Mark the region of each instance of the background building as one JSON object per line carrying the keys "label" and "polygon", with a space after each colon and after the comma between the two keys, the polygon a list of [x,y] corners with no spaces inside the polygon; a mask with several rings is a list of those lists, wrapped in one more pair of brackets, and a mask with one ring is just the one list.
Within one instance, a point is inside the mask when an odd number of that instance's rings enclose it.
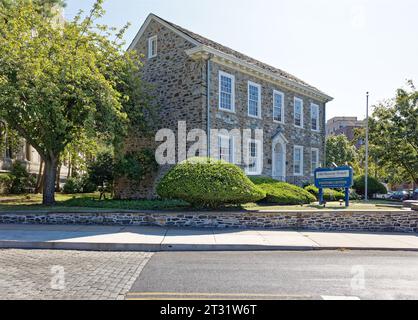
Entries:
{"label": "background building", "polygon": [[[326,132],[327,136],[338,135],[345,135],[350,141],[354,140],[355,136],[355,129],[360,128],[365,128],[365,120],[360,120],[356,117],[335,117],[327,121]],[[360,140],[356,143],[356,147],[359,148],[364,144],[364,141]]]}

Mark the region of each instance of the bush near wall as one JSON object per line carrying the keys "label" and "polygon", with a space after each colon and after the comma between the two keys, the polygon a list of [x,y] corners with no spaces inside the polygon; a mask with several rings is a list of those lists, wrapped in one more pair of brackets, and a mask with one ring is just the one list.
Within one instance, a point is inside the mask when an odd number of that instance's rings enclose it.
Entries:
{"label": "bush near wall", "polygon": [[265,192],[253,184],[239,167],[224,161],[219,161],[206,158],[192,158],[177,165],[171,170],[166,175],[160,182],[157,188],[157,192],[160,197],[166,199],[184,200],[196,207],[218,208],[222,206],[231,204],[235,205],[258,201],[266,196]]}
{"label": "bush near wall", "polygon": [[22,194],[30,192],[35,188],[36,180],[35,176],[30,174],[25,166],[19,161],[15,161],[12,166],[10,174],[11,179],[12,179],[10,188],[9,192],[12,194]]}
{"label": "bush near wall", "polygon": [[250,180],[259,187],[266,192],[266,198],[261,201],[263,202],[282,205],[289,205],[308,204],[316,201],[316,198],[312,194],[300,187],[290,184],[269,178],[265,177],[251,177]]}
{"label": "bush near wall", "polygon": [[[387,190],[385,186],[376,179],[372,177],[368,177],[368,196],[371,197],[375,194],[387,194]],[[358,194],[364,196],[365,194],[365,177],[364,175],[362,176],[356,176],[354,179],[354,185],[353,187]]]}
{"label": "bush near wall", "polygon": [[10,191],[12,184],[13,180],[10,174],[0,174],[0,194],[8,194]]}
{"label": "bush near wall", "polygon": [[[345,200],[345,194],[342,192],[332,189],[324,189],[324,200],[327,201],[334,201]],[[317,200],[319,200],[319,190],[316,186],[312,185],[305,187],[305,190],[309,192],[313,195],[314,195]]]}
{"label": "bush near wall", "polygon": [[63,188],[63,193],[68,194],[88,193],[92,193],[96,191],[97,190],[97,186],[93,183],[92,183],[87,175],[84,175],[80,177],[72,177],[67,180]]}

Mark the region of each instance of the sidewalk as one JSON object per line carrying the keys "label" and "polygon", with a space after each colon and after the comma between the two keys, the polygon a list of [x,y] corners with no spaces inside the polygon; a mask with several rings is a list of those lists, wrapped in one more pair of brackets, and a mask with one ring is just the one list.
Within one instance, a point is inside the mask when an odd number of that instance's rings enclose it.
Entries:
{"label": "sidewalk", "polygon": [[252,230],[207,230],[185,229],[170,229],[154,227],[83,226],[57,225],[0,225],[0,248],[53,249],[108,251],[217,251],[298,250],[336,250],[340,249],[363,250],[391,250],[418,251],[418,234],[368,233],[310,232],[284,231]]}

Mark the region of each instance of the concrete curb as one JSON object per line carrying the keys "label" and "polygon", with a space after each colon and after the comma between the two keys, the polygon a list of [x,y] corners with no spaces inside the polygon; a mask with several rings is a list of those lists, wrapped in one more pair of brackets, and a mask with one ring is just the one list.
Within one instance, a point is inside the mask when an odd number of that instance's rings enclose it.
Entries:
{"label": "concrete curb", "polygon": [[92,251],[122,251],[133,252],[137,251],[146,252],[161,252],[200,251],[204,252],[225,251],[315,251],[379,251],[397,251],[418,252],[418,248],[398,248],[376,247],[349,247],[327,246],[280,246],[258,245],[216,245],[194,244],[140,244],[118,243],[94,243],[72,242],[40,242],[18,241],[8,241],[4,240],[0,242],[0,249],[24,249],[47,250],[69,250]]}

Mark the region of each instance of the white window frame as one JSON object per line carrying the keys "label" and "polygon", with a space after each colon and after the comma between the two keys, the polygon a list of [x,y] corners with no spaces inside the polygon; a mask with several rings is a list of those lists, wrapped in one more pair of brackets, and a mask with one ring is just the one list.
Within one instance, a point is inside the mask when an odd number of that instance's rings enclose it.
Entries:
{"label": "white window frame", "polygon": [[[318,148],[317,148],[311,148],[311,176],[314,176],[314,171],[317,167],[318,168],[320,167],[319,150]],[[313,168],[313,159],[312,155],[315,151],[316,155],[316,161],[317,159],[316,163],[315,168],[314,170]]]}
{"label": "white window frame", "polygon": [[[260,119],[262,118],[261,111],[261,98],[262,92],[261,85],[258,84],[251,81],[248,81],[247,90],[247,108],[248,116],[254,118]],[[257,116],[253,115],[250,114],[250,86],[257,87],[258,89],[258,113],[257,111],[258,115]]]}
{"label": "white window frame", "polygon": [[[305,147],[296,145],[294,146],[293,155],[293,172],[294,176],[303,176],[304,172],[304,148]],[[300,172],[296,172],[296,150],[300,150],[301,157],[300,160],[300,167],[301,171]]]}
{"label": "white window frame", "polygon": [[[235,76],[227,73],[223,71],[219,71],[218,82],[219,80],[218,88],[219,96],[218,94],[219,104],[219,110],[235,113]],[[224,77],[231,79],[231,109],[223,108],[221,106],[221,93],[222,95],[221,88],[221,78]]]}
{"label": "white window frame", "polygon": [[[259,140],[249,139],[247,142],[247,163],[245,167],[245,171],[248,176],[257,176],[262,174],[262,162],[261,164],[262,158],[261,152],[262,150],[261,145],[261,141]],[[256,158],[256,171],[251,171],[249,170],[249,166],[251,154],[251,146],[252,142],[256,144],[256,153],[257,151]]]}
{"label": "white window frame", "polygon": [[[158,38],[157,36],[153,36],[148,39],[148,59],[151,59],[157,56],[158,52]],[[152,45],[155,40],[155,52],[152,51],[153,48]]]}
{"label": "white window frame", "polygon": [[[284,93],[276,90],[273,90],[273,122],[278,123],[284,124],[285,122],[284,115],[285,117],[285,97]],[[276,95],[282,96],[281,97],[282,101],[281,114],[281,121],[276,120],[275,117],[275,108],[276,110],[275,99]]]}
{"label": "white window frame", "polygon": [[[314,103],[311,103],[311,130],[315,132],[320,132],[320,124],[319,117],[320,119],[319,105]],[[314,119],[313,116],[314,113],[313,110],[316,109],[317,118],[316,119],[316,127],[318,128],[314,129],[312,126],[312,120]]]}
{"label": "white window frame", "polygon": [[[303,99],[296,97],[294,99],[294,118],[293,123],[294,121],[294,126],[298,128],[303,128],[304,126],[304,103]],[[296,102],[299,101],[301,102],[301,122],[300,126],[298,125],[296,125]]]}
{"label": "white window frame", "polygon": [[[223,160],[233,164],[234,162],[235,164],[235,147],[234,138],[235,137],[226,135],[218,134],[218,143],[217,147],[218,153],[217,158],[218,156],[218,160]],[[228,140],[229,156],[229,160],[224,160],[226,159],[221,158],[220,149],[220,143],[222,139]]]}

